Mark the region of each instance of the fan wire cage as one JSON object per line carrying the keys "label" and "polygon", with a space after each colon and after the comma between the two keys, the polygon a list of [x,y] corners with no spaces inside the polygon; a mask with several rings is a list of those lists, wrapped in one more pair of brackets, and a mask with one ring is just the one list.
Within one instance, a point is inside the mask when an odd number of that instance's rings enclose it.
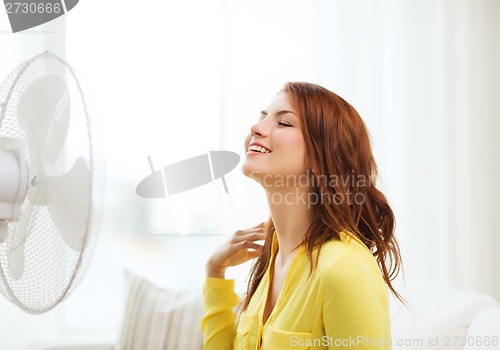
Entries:
{"label": "fan wire cage", "polygon": [[8,222],[7,238],[0,245],[0,292],[23,310],[30,313],[43,313],[53,308],[72,293],[81,280],[88,266],[96,244],[102,193],[102,175],[97,172],[94,135],[88,110],[80,84],[73,70],[64,60],[53,54],[45,52],[18,66],[7,78],[0,89],[0,137],[17,138],[24,146],[29,173],[27,193],[18,219]]}

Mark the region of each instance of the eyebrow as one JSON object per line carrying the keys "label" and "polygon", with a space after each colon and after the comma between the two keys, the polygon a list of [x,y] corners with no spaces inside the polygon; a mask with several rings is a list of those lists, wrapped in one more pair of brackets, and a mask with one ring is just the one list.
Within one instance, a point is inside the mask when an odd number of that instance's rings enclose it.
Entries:
{"label": "eyebrow", "polygon": [[[275,114],[278,116],[290,113],[295,115],[295,112],[288,110],[283,110],[279,111]],[[269,114],[265,111],[261,111],[261,115],[263,115],[267,116]]]}

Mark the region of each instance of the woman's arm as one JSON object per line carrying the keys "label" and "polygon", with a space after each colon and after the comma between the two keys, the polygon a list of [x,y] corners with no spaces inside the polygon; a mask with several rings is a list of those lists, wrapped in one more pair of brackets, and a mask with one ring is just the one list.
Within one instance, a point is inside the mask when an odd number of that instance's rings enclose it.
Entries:
{"label": "woman's arm", "polygon": [[234,291],[234,280],[226,280],[224,276],[227,267],[237,265],[247,261],[257,256],[260,252],[261,246],[254,242],[265,239],[265,234],[263,228],[263,223],[256,226],[245,230],[239,230],[232,236],[230,240],[217,249],[213,254],[207,263],[206,268],[207,276],[203,286],[204,304],[205,313],[201,325],[203,333],[204,343],[204,350],[231,350],[233,347],[233,341],[236,331],[236,315],[232,309],[239,304],[240,299]]}
{"label": "woman's arm", "polygon": [[386,350],[391,349],[390,318],[386,285],[379,271],[375,261],[371,261],[366,257],[355,253],[344,255],[335,261],[324,275],[323,292],[323,318],[326,334],[329,338],[329,349],[344,348],[362,350]]}
{"label": "woman's arm", "polygon": [[240,300],[234,291],[234,280],[228,280],[221,278],[216,278],[207,276],[203,287],[204,303],[205,313],[201,325],[203,333],[204,350],[231,350],[236,328],[236,316],[233,310],[234,307],[237,306]]}

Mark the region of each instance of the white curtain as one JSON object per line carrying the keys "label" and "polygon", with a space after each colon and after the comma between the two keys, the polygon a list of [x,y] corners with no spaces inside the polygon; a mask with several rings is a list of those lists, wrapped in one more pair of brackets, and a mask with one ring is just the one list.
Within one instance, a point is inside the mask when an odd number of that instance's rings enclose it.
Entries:
{"label": "white curtain", "polygon": [[497,223],[500,213],[500,34],[500,2],[493,0],[408,0],[315,1],[316,12],[314,50],[316,80],[337,92],[353,103],[368,124],[380,170],[380,183],[396,213],[398,238],[401,244],[407,279],[423,279],[437,283],[445,283],[475,291],[491,294],[500,299],[500,277],[497,270],[500,265],[500,227]]}

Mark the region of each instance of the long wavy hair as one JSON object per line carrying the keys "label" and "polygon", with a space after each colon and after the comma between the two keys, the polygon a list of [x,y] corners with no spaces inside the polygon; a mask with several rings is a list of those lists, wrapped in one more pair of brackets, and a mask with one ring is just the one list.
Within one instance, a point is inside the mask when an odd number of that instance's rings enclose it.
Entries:
{"label": "long wavy hair", "polygon": [[[299,120],[305,144],[306,166],[312,177],[312,189],[319,198],[343,198],[344,200],[334,200],[320,201],[312,207],[312,221],[303,241],[311,265],[310,274],[317,265],[322,245],[331,240],[340,240],[340,232],[344,231],[357,236],[370,250],[376,259],[383,275],[384,280],[393,294],[402,302],[404,301],[391,284],[402,268],[402,262],[398,243],[394,235],[395,225],[394,214],[384,194],[376,188],[377,166],[372,153],[369,133],[365,124],[355,109],[338,95],[316,84],[300,82],[288,82],[280,91],[288,94]],[[251,270],[246,296],[242,304],[242,310],[246,309],[270,263],[272,237],[275,229],[271,217],[265,228],[267,236],[263,248]],[[318,246],[318,253],[314,263],[312,252]]]}

